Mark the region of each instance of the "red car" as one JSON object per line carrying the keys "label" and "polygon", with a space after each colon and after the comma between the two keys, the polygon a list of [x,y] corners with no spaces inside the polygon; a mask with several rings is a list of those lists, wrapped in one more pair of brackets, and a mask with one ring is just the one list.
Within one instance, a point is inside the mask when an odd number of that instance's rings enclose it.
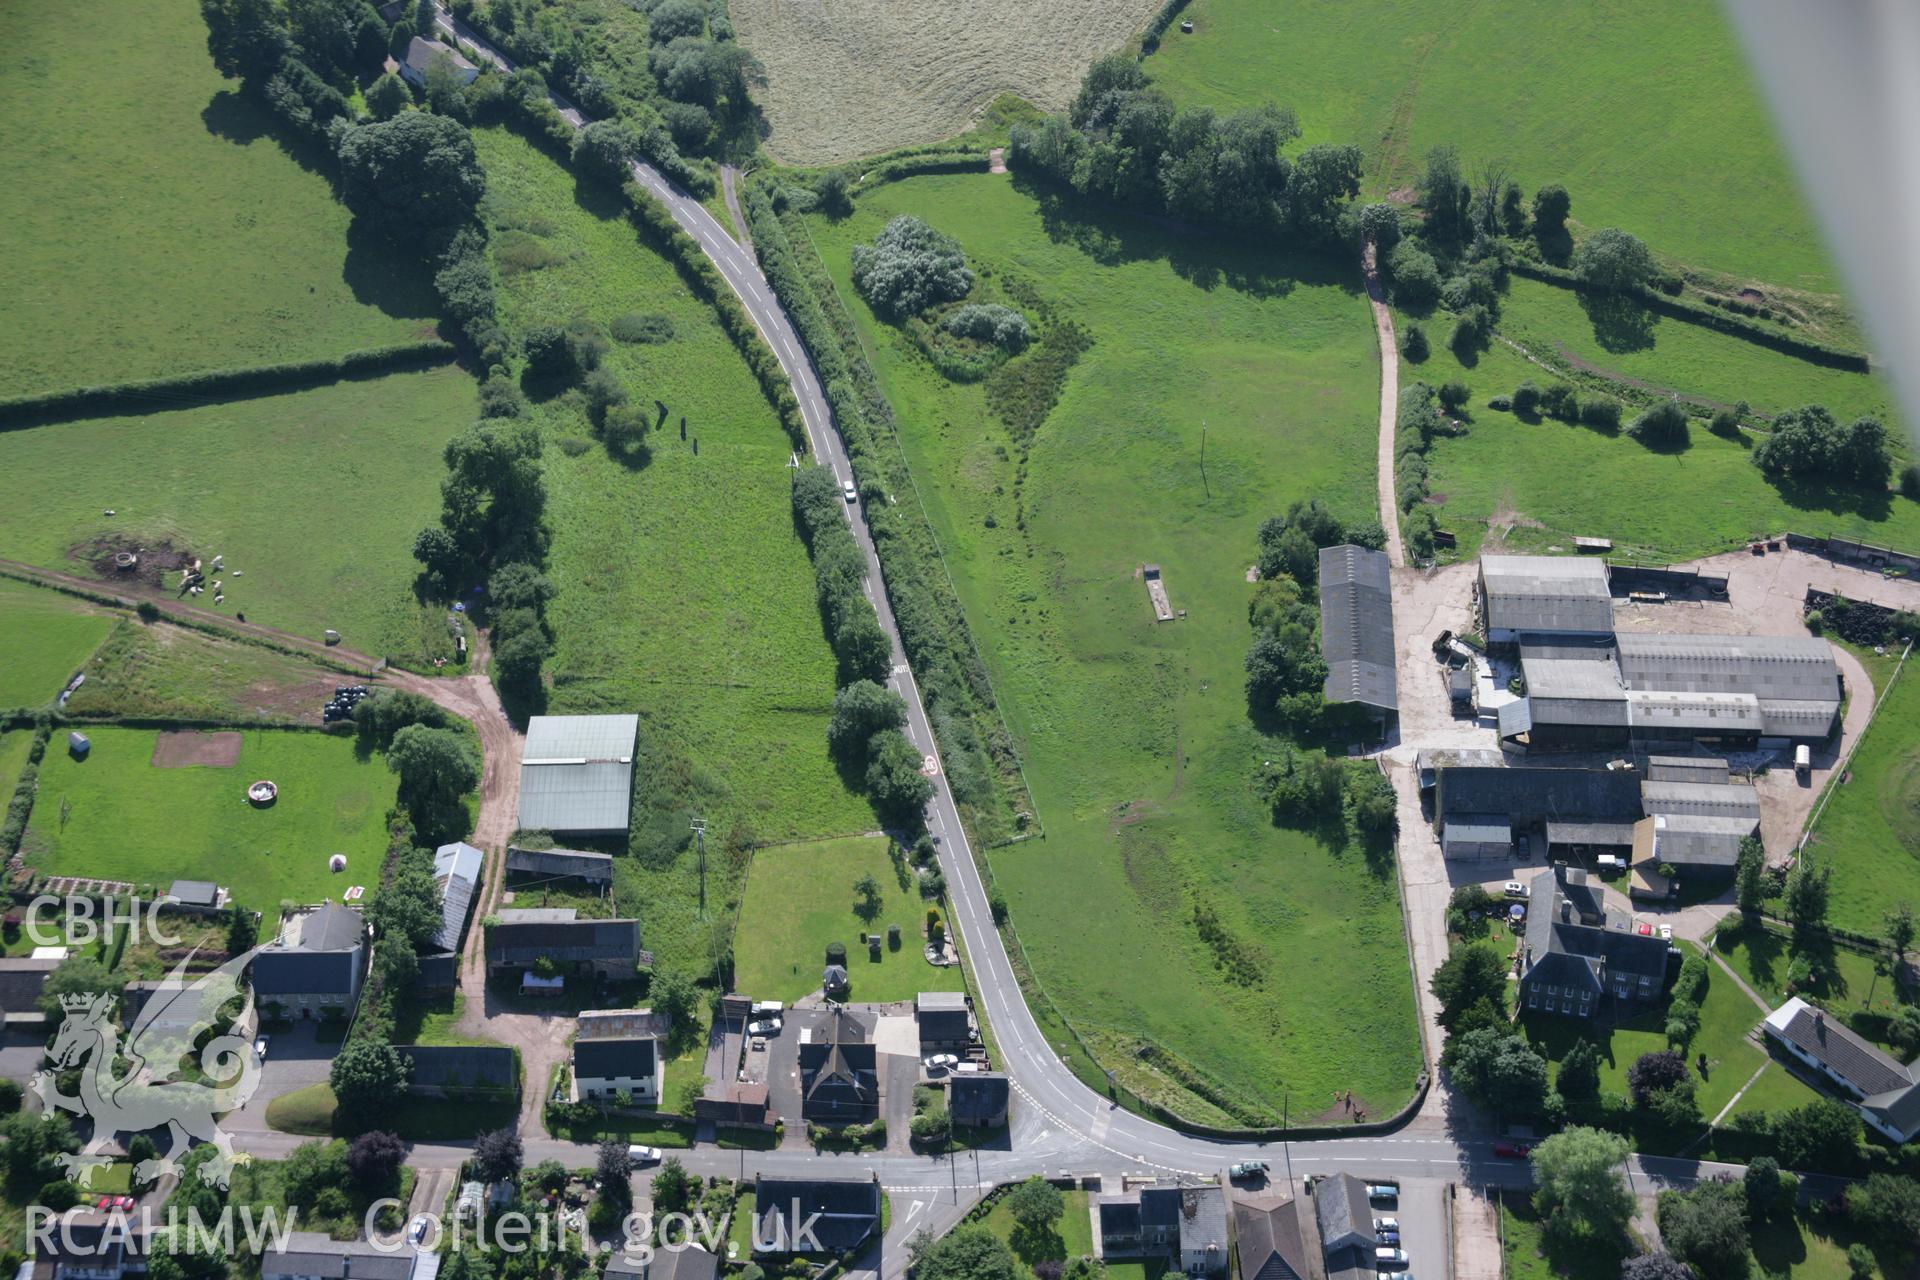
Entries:
{"label": "red car", "polygon": [[107,1211],[113,1207],[114,1197],[106,1195],[103,1195],[97,1198],[94,1208],[98,1211]]}
{"label": "red car", "polygon": [[1648,923],[1640,923],[1637,928],[1637,932],[1639,936],[1650,936],[1652,932],[1652,926]]}
{"label": "red car", "polygon": [[133,1210],[136,1204],[135,1198],[130,1195],[120,1195],[115,1200],[115,1208],[122,1211],[129,1211]]}
{"label": "red car", "polygon": [[1524,1158],[1528,1156],[1531,1149],[1529,1144],[1504,1141],[1496,1141],[1492,1148],[1494,1156],[1505,1158]]}

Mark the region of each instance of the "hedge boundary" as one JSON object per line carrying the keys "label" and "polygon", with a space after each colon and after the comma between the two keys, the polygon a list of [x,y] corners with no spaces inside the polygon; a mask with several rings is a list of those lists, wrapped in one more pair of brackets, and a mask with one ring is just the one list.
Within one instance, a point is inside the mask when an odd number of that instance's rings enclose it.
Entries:
{"label": "hedge boundary", "polygon": [[82,387],[0,400],[0,428],[17,428],[40,423],[110,415],[129,410],[145,412],[195,407],[193,402],[243,398],[273,394],[288,389],[378,376],[402,368],[450,363],[458,353],[454,345],[439,338],[358,350],[336,358],[209,370],[161,378]]}
{"label": "hedge boundary", "polygon": [[[1871,371],[1868,355],[1790,334],[1758,321],[1678,297],[1671,297],[1651,287],[1640,284],[1629,295],[1654,312],[1743,339],[1822,366],[1862,373]],[[1574,271],[1518,258],[1510,266],[1515,275],[1583,293],[1596,293]]]}

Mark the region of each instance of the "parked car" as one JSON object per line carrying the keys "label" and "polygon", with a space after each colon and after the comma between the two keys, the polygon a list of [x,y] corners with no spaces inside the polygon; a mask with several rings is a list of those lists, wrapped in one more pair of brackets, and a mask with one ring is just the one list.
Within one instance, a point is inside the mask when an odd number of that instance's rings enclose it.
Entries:
{"label": "parked car", "polygon": [[1527,899],[1530,895],[1530,889],[1528,885],[1516,880],[1511,880],[1505,883],[1503,891],[1505,897],[1512,899]]}
{"label": "parked car", "polygon": [[1371,1200],[1392,1202],[1397,1200],[1399,1189],[1397,1184],[1387,1183],[1367,1185],[1367,1194]]}
{"label": "parked car", "polygon": [[1377,1231],[1392,1231],[1397,1233],[1399,1229],[1397,1218],[1390,1216],[1374,1218],[1374,1226]]}
{"label": "parked car", "polygon": [[1653,931],[1651,923],[1642,922],[1637,925],[1636,931],[1639,936],[1651,936]]}
{"label": "parked car", "polygon": [[112,1208],[114,1197],[107,1195],[100,1195],[96,1201],[94,1207],[97,1211],[105,1212]]}
{"label": "parked car", "polygon": [[430,1215],[424,1213],[414,1217],[409,1225],[406,1239],[411,1244],[418,1245],[426,1234],[432,1220]]}
{"label": "parked car", "polygon": [[1392,1247],[1381,1247],[1375,1249],[1377,1266],[1380,1270],[1397,1270],[1405,1267],[1408,1262],[1408,1256],[1404,1250]]}
{"label": "parked car", "polygon": [[641,1145],[629,1145],[627,1152],[629,1160],[636,1165],[646,1165],[660,1162],[663,1154],[659,1148]]}
{"label": "parked car", "polygon": [[1617,855],[1603,854],[1597,856],[1596,860],[1598,872],[1603,876],[1622,873],[1626,871],[1628,865],[1626,860]]}
{"label": "parked car", "polygon": [[1662,940],[1671,941],[1673,936],[1673,930],[1671,924],[1661,924],[1658,928],[1658,935]]}
{"label": "parked car", "polygon": [[929,1071],[949,1071],[956,1067],[959,1061],[956,1055],[950,1054],[934,1054],[925,1059],[925,1065]]}
{"label": "parked car", "polygon": [[1529,859],[1531,852],[1531,837],[1527,834],[1522,834],[1514,838],[1514,851],[1516,856],[1522,860]]}
{"label": "parked car", "polygon": [[1232,1164],[1228,1169],[1230,1180],[1248,1180],[1267,1173],[1270,1167],[1267,1161],[1244,1161]]}
{"label": "parked car", "polygon": [[1492,1149],[1495,1156],[1505,1158],[1526,1158],[1530,1153],[1531,1148],[1530,1144],[1502,1140],[1494,1143]]}
{"label": "parked car", "polygon": [[254,1050],[258,1059],[264,1061],[267,1056],[270,1037],[263,1035],[257,1038],[254,1043]]}
{"label": "parked car", "polygon": [[850,505],[855,504],[857,500],[857,491],[853,482],[850,480],[843,484],[843,496],[846,503]]}
{"label": "parked car", "polygon": [[1376,1230],[1376,1237],[1379,1244],[1393,1247],[1397,1247],[1402,1243],[1398,1230]]}
{"label": "parked car", "polygon": [[782,1024],[779,1020],[764,1020],[751,1023],[747,1028],[749,1036],[770,1036],[779,1034]]}

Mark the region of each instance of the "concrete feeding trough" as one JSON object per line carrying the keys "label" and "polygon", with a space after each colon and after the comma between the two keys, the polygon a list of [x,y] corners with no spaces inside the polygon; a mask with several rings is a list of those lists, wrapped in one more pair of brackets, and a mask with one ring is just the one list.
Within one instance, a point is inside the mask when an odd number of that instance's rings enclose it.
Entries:
{"label": "concrete feeding trough", "polygon": [[127,571],[137,567],[139,557],[134,553],[125,550],[114,553],[113,562],[117,570]]}
{"label": "concrete feeding trough", "polygon": [[1141,571],[1157,620],[1162,622],[1174,619],[1175,614],[1171,607],[1160,568],[1157,564],[1144,564]]}
{"label": "concrete feeding trough", "polygon": [[265,807],[274,803],[277,798],[277,785],[269,780],[257,780],[249,785],[246,792],[248,801],[256,807]]}

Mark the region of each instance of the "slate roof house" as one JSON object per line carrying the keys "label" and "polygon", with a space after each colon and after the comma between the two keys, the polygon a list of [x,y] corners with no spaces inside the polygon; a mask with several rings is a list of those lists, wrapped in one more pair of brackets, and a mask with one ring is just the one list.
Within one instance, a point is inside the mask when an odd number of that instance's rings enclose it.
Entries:
{"label": "slate roof house", "polygon": [[[754,1248],[756,1252],[841,1254],[858,1247],[879,1229],[881,1212],[880,1185],[874,1180],[781,1179],[760,1175],[755,1182]],[[802,1239],[798,1233],[811,1217],[812,1240]]]}
{"label": "slate roof house", "polygon": [[1377,1240],[1373,1225],[1372,1209],[1366,1183],[1356,1176],[1342,1173],[1317,1180],[1313,1188],[1315,1210],[1328,1276],[1358,1267],[1370,1272],[1374,1269]]}
{"label": "slate roof house", "polygon": [[1614,630],[1606,563],[1601,560],[1551,556],[1483,555],[1479,563],[1477,603],[1488,644],[1499,647],[1517,644],[1524,635],[1605,637]]}
{"label": "slate roof house", "polygon": [[1625,916],[1606,915],[1583,870],[1558,865],[1534,877],[1522,954],[1520,1004],[1526,1010],[1592,1019],[1610,1004],[1617,1016],[1627,1016],[1658,1000],[1664,990],[1669,966],[1669,944],[1655,936],[1636,934]]}
{"label": "slate roof house", "polygon": [[1824,1012],[1796,996],[1768,1015],[1761,1026],[1765,1035],[1798,1060],[1817,1071],[1848,1098],[1868,1126],[1897,1143],[1906,1143],[1920,1133],[1920,1074],[1912,1064],[1903,1065],[1847,1028],[1839,1019],[1826,1017]]}
{"label": "slate roof house", "polygon": [[403,79],[416,87],[425,87],[429,69],[437,59],[444,57],[463,85],[470,83],[478,76],[478,68],[457,51],[444,43],[415,36],[410,41],[404,57],[398,61],[397,71]]}
{"label": "slate roof house", "polygon": [[1226,1201],[1218,1185],[1183,1186],[1164,1184],[1099,1195],[1095,1202],[1098,1254],[1101,1258],[1164,1257],[1188,1275],[1211,1275],[1225,1271],[1228,1254]]}
{"label": "slate roof house", "polygon": [[710,1121],[722,1127],[744,1127],[772,1131],[778,1118],[771,1104],[769,1086],[764,1082],[734,1082],[726,1085],[718,1095],[703,1096],[695,1101],[694,1115],[697,1121]]}
{"label": "slate roof house", "polygon": [[637,715],[601,715],[593,716],[533,716],[529,722],[523,750],[517,826],[524,830],[545,830],[559,836],[618,836],[626,834],[630,819],[634,749],[638,719]]}
{"label": "slate roof house", "polygon": [[1297,1202],[1292,1197],[1271,1195],[1236,1200],[1233,1209],[1236,1243],[1238,1280],[1307,1280],[1310,1274]]}
{"label": "slate roof house", "polygon": [[573,1081],[578,1097],[582,1099],[611,1099],[617,1092],[625,1091],[637,1106],[651,1107],[662,1098],[663,1070],[658,1043],[651,1037],[577,1038],[573,1050]]}
{"label": "slate roof house", "polygon": [[322,1232],[294,1231],[268,1248],[260,1257],[261,1280],[422,1280],[438,1271],[438,1256],[409,1249],[383,1250],[363,1240],[337,1241]]}
{"label": "slate roof house", "polygon": [[1010,1098],[1010,1082],[1005,1075],[997,1073],[959,1073],[950,1076],[948,1084],[948,1109],[953,1124],[973,1128],[996,1128],[1007,1124]]}
{"label": "slate roof house", "polygon": [[367,931],[360,912],[330,901],[289,921],[279,940],[258,950],[251,963],[252,983],[256,1000],[263,1006],[278,1005],[288,1017],[311,1018],[333,1013],[348,1014],[356,1004],[365,968]]}
{"label": "slate roof house", "polygon": [[565,970],[590,971],[615,979],[632,979],[637,969],[639,954],[639,921],[632,919],[577,919],[572,909],[527,911],[510,909],[498,912],[486,932],[485,947],[489,974],[528,969],[545,957]]}
{"label": "slate roof house", "polygon": [[877,1047],[866,1040],[866,1031],[860,1021],[836,1007],[823,1029],[826,1039],[809,1041],[798,1046],[803,1119],[831,1125],[865,1124],[876,1118],[880,1102]]}
{"label": "slate roof house", "polygon": [[718,1273],[718,1260],[715,1255],[697,1246],[655,1248],[649,1261],[621,1251],[614,1252],[602,1272],[603,1280],[714,1280]]}
{"label": "slate roof house", "polygon": [[1351,544],[1320,549],[1318,567],[1322,650],[1328,669],[1322,693],[1328,703],[1359,703],[1383,715],[1397,714],[1395,655],[1388,556]]}
{"label": "slate roof house", "polygon": [[44,1027],[46,1018],[38,1003],[48,976],[61,962],[52,958],[34,958],[29,956],[0,958],[0,1018],[7,1029]]}

